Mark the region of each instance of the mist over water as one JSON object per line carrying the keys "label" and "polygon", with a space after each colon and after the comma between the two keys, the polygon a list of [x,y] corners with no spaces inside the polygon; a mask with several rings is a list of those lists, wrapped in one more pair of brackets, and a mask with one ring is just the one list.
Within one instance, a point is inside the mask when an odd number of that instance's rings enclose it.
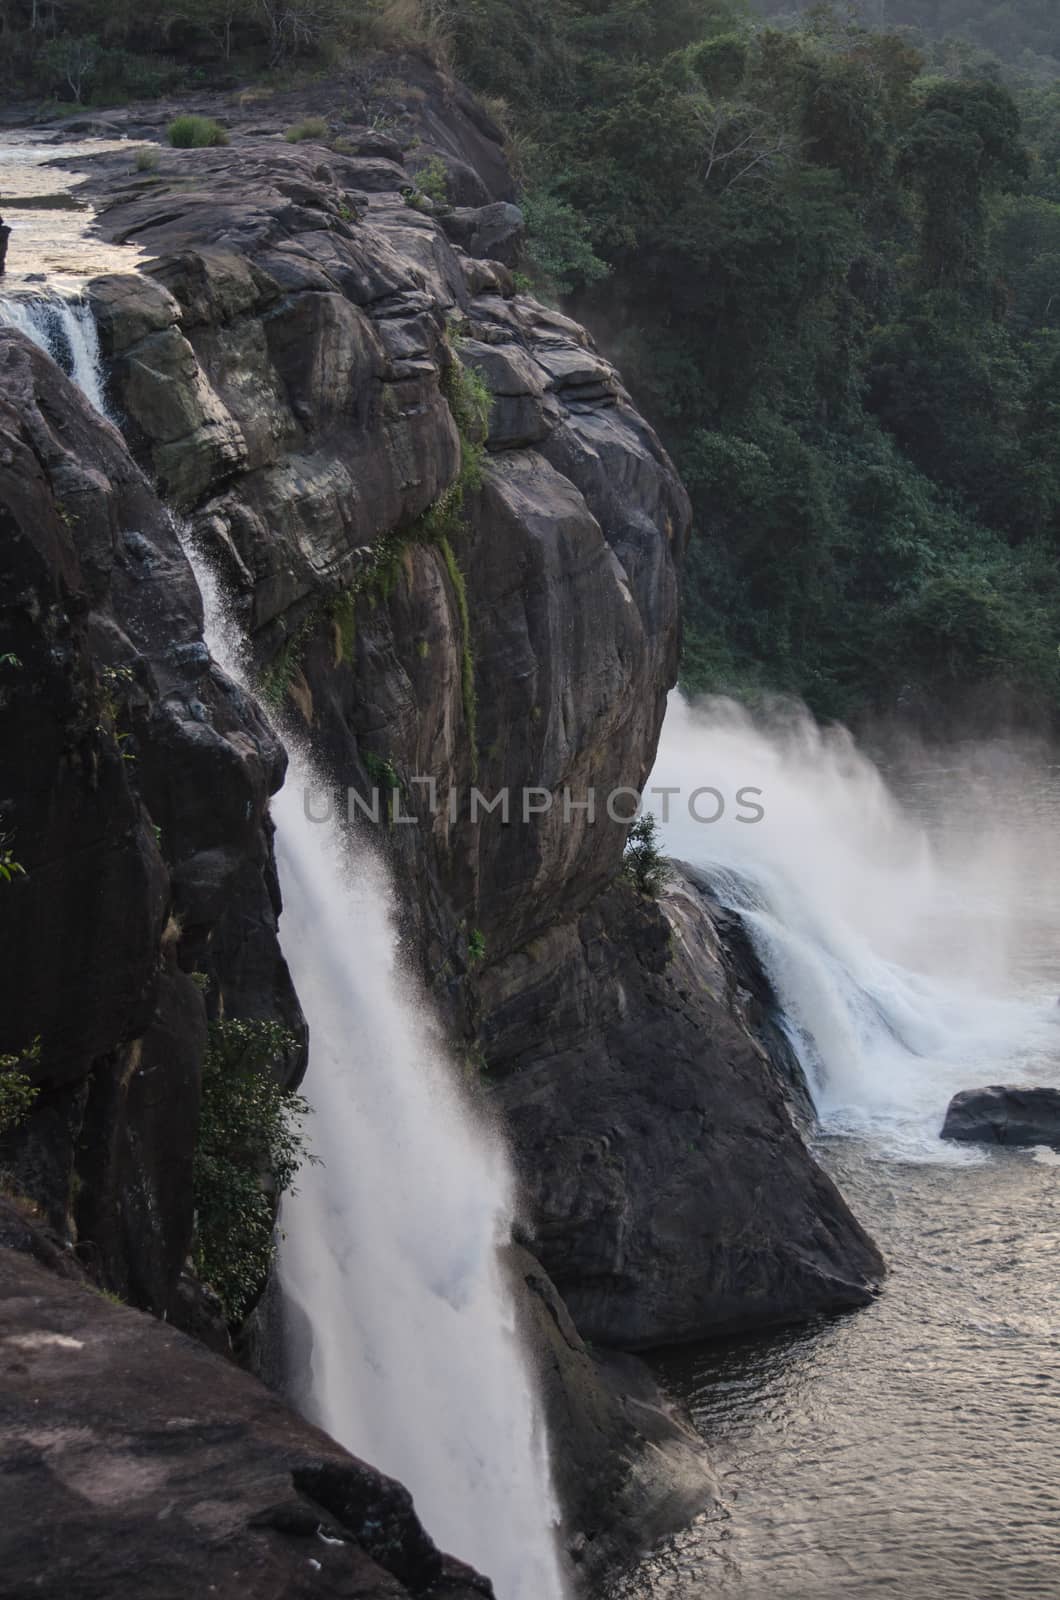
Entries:
{"label": "mist over water", "polygon": [[[731,701],[707,700],[693,706],[673,696],[650,786],[679,788],[664,823],[660,798],[647,796],[660,821],[667,852],[711,871],[719,899],[741,915],[772,983],[826,1129],[871,1132],[882,1150],[909,1158],[955,1162],[982,1159],[976,1152],[940,1145],[937,1136],[950,1095],[961,1089],[995,1081],[1050,1082],[1060,1078],[1060,965],[1060,853],[1057,846],[1056,775],[1041,751],[1020,750],[1001,741],[938,754],[906,749],[896,755],[888,781],[843,729],[820,729],[802,707],[779,702],[758,722]],[[714,825],[691,820],[686,797],[709,785],[726,800],[725,813]],[[737,796],[760,789],[761,821],[743,822]],[[712,816],[718,803],[702,798],[699,813]]]}
{"label": "mist over water", "polygon": [[[368,848],[354,849],[336,822],[309,821],[304,797],[320,791],[319,776],[298,742],[288,742],[288,779],[272,805],[282,894],[281,944],[310,1027],[310,1061],[303,1092],[313,1109],[306,1132],[318,1164],[305,1166],[281,1207],[279,1279],[286,1307],[289,1388],[300,1409],[350,1450],[408,1486],[425,1527],[440,1546],[491,1577],[499,1600],[561,1600],[563,1593],[546,1435],[500,1254],[512,1231],[513,1185],[505,1149],[462,1091],[426,999],[400,961],[388,875]],[[189,550],[204,599],[210,652],[237,681],[244,681],[243,641],[228,620],[214,577]]]}

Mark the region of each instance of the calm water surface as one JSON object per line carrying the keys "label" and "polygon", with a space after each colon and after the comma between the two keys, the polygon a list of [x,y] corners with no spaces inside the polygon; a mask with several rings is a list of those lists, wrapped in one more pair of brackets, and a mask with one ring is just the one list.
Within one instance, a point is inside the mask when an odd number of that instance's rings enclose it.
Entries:
{"label": "calm water surface", "polygon": [[1060,1596],[1060,1171],[1042,1154],[993,1152],[981,1166],[906,1166],[876,1161],[865,1145],[838,1139],[823,1154],[857,1211],[879,1242],[892,1268],[885,1291],[871,1309],[810,1327],[670,1356],[660,1367],[664,1381],[687,1402],[713,1453],[725,1500],[724,1512],[703,1518],[611,1591],[626,1600],[720,1593],[745,1600],[834,1600],[851,1595],[899,1600],[995,1600]]}

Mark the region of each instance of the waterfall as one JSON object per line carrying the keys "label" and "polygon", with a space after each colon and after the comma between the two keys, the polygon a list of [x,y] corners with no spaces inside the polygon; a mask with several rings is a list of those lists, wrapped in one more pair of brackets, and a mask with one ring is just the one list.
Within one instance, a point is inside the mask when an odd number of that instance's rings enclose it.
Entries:
{"label": "waterfall", "polygon": [[0,295],[0,322],[17,328],[54,359],[73,380],[100,414],[109,416],[105,399],[98,333],[91,307],[86,299],[76,293],[66,297],[55,290],[47,292]]}
{"label": "waterfall", "polygon": [[[293,741],[286,784],[272,804],[284,907],[279,934],[310,1028],[310,1063],[303,1091],[314,1110],[307,1136],[319,1164],[305,1167],[282,1207],[279,1276],[290,1324],[291,1388],[301,1409],[342,1444],[410,1487],[423,1522],[438,1544],[492,1577],[499,1600],[558,1600],[564,1591],[544,1426],[499,1253],[511,1230],[513,1184],[503,1144],[462,1091],[424,996],[399,960],[390,883],[368,849],[352,847],[337,821],[314,822],[324,790],[305,751]],[[242,643],[228,621],[212,575],[189,549],[206,607],[206,638],[213,655],[232,676],[242,680]]]}
{"label": "waterfall", "polygon": [[[651,787],[675,789],[668,801],[649,795],[668,852],[705,870],[718,900],[742,919],[782,1010],[782,1021],[812,1090],[824,1130],[868,1136],[896,1157],[921,1161],[975,1161],[976,1154],[940,1144],[937,1136],[948,1100],[958,1090],[996,1081],[1057,1081],[1060,1034],[1056,973],[1023,969],[1026,949],[1043,947],[1041,924],[1056,924],[1060,867],[1050,771],[1006,746],[918,756],[922,777],[910,792],[930,791],[920,816],[896,797],[881,773],[842,729],[822,730],[802,708],[787,706],[758,722],[731,702],[712,700],[693,707],[676,694],[670,704]],[[712,823],[692,820],[687,799],[707,785],[725,801],[725,814]],[[760,789],[761,821],[741,821],[740,790]],[[716,798],[694,802],[700,818],[717,813]]]}
{"label": "waterfall", "polygon": [[[306,752],[293,741],[286,784],[273,803],[277,858],[285,906],[279,934],[310,1028],[310,1062],[303,1090],[314,1111],[307,1137],[319,1164],[305,1167],[282,1208],[279,1276],[292,1327],[290,1387],[301,1409],[343,1445],[411,1488],[421,1520],[440,1547],[491,1576],[499,1600],[561,1600],[564,1591],[545,1427],[500,1254],[512,1231],[513,1181],[503,1143],[462,1090],[425,998],[399,959],[390,883],[377,858],[366,847],[354,850],[336,822],[311,822],[305,798],[325,792]],[[0,299],[0,313],[66,367],[98,411],[106,415],[94,323],[87,303],[43,295]],[[213,658],[248,690],[245,642],[229,617],[212,571],[185,540],[204,602],[206,640]]]}

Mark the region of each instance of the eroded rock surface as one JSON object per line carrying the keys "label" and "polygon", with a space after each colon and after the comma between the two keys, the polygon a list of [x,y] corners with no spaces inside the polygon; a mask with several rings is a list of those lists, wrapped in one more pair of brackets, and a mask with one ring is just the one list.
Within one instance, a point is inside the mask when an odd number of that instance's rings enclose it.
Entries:
{"label": "eroded rock surface", "polygon": [[[361,157],[246,138],[227,151],[166,152],[150,182],[111,173],[96,185],[106,231],[155,255],[141,279],[98,279],[91,289],[115,395],[138,455],[230,574],[261,661],[339,784],[368,792],[381,762],[391,770],[420,826],[394,829],[386,843],[416,892],[405,902],[429,975],[467,1019],[468,934],[477,928],[491,956],[504,954],[592,898],[615,873],[626,830],[606,817],[603,800],[614,787],[640,785],[649,770],[677,657],[678,571],[688,534],[688,499],[659,443],[581,327],[515,290],[503,265],[455,251],[438,221],[405,202],[406,169],[374,156],[369,193]],[[456,390],[463,368],[479,374],[492,395],[480,484],[467,487],[463,521],[442,540],[420,520],[450,492],[461,466]],[[518,819],[524,789],[544,790],[552,808],[513,826],[469,815],[474,783],[490,798],[507,789]],[[601,797],[595,823],[582,808],[564,812],[564,793],[582,803],[591,788]],[[440,802],[433,816],[420,778],[431,778]]]}

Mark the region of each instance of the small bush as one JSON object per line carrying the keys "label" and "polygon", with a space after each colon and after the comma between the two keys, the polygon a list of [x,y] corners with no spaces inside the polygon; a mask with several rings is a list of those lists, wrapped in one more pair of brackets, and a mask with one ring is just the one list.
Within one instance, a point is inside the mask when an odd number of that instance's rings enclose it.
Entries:
{"label": "small bush", "polygon": [[314,117],[288,128],[284,136],[286,142],[295,143],[312,140],[320,141],[326,138],[329,131],[328,123],[325,119]]}
{"label": "small bush", "polygon": [[9,1069],[2,1069],[0,1073],[0,1134],[8,1132],[20,1124],[28,1114],[38,1094],[38,1089],[25,1074]]}
{"label": "small bush", "polygon": [[449,201],[448,170],[443,160],[437,155],[432,157],[425,165],[414,173],[414,179],[418,192],[436,204],[445,205]]}
{"label": "small bush", "polygon": [[429,53],[437,65],[448,65],[452,54],[452,0],[380,0],[380,4],[369,15],[369,38],[377,47],[385,49],[406,48],[411,45],[419,46]]}
{"label": "small bush", "polygon": [[169,124],[167,135],[172,146],[180,149],[225,146],[228,142],[227,132],[216,120],[195,114],[183,114]]}
{"label": "small bush", "polygon": [[527,227],[526,257],[532,280],[541,291],[562,297],[606,277],[611,268],[594,253],[588,222],[569,203],[544,189],[526,191],[521,200]]}
{"label": "small bush", "polygon": [[0,1054],[0,1135],[10,1131],[21,1123],[31,1110],[39,1092],[38,1088],[25,1073],[19,1070],[24,1063],[36,1063],[40,1060],[41,1040],[37,1036],[29,1048],[18,1054]]}
{"label": "small bush", "polygon": [[654,898],[659,894],[671,875],[670,866],[660,849],[656,819],[650,812],[633,821],[628,835],[623,866],[624,874],[640,892]]}
{"label": "small bush", "polygon": [[300,1123],[311,1109],[302,1097],[281,1087],[272,1074],[276,1061],[296,1044],[292,1036],[277,1024],[228,1020],[212,1024],[203,1073],[202,1099],[193,1177],[196,1218],[193,1258],[198,1275],[218,1294],[230,1323],[242,1321],[264,1284],[275,1254],[274,1219],[278,1197],[291,1189],[300,1166],[315,1159],[308,1153]]}
{"label": "small bush", "polygon": [[152,172],[158,169],[160,157],[158,150],[153,146],[144,146],[137,150],[134,162],[135,170],[139,172]]}
{"label": "small bush", "polygon": [[21,863],[15,858],[11,850],[7,847],[12,836],[0,831],[0,882],[7,883],[13,882],[16,878],[25,876],[25,870]]}

